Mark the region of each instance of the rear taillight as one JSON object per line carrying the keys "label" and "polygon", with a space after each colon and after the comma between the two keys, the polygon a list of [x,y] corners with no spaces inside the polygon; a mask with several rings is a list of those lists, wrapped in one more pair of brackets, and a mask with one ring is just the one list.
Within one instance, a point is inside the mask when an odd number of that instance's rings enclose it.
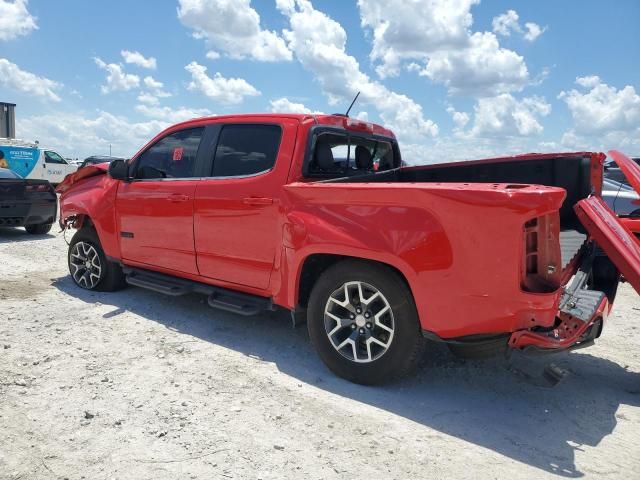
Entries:
{"label": "rear taillight", "polygon": [[559,288],[561,282],[559,231],[559,213],[549,214],[535,218],[525,223],[523,230],[523,256],[521,282],[523,290],[538,293],[552,292]]}
{"label": "rear taillight", "polygon": [[46,192],[50,191],[50,186],[47,184],[31,184],[26,186],[25,191],[25,192],[30,193],[42,192]]}

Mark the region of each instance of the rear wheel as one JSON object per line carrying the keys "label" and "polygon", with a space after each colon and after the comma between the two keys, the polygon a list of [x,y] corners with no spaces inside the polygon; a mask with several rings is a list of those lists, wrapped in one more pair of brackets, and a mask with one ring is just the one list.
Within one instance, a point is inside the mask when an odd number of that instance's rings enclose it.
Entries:
{"label": "rear wheel", "polygon": [[126,286],[124,275],[119,264],[107,260],[95,230],[91,228],[83,228],[74,235],[70,243],[68,253],[68,263],[71,276],[76,285],[88,290],[109,291],[118,290]]}
{"label": "rear wheel", "polygon": [[401,277],[394,271],[387,267],[354,260],[341,262],[327,269],[317,281],[311,293],[308,309],[308,328],[311,340],[319,355],[326,365],[337,375],[353,382],[363,384],[379,384],[407,374],[415,367],[423,351],[424,341],[421,335],[418,317],[411,293]]}
{"label": "rear wheel", "polygon": [[51,229],[53,224],[49,223],[45,223],[43,224],[35,224],[25,225],[25,229],[27,233],[37,235],[42,235],[48,233]]}

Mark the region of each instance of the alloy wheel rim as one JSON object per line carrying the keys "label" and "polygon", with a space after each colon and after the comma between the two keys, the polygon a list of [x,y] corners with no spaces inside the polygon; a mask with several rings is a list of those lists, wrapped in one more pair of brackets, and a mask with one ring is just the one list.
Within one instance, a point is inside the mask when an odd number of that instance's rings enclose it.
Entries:
{"label": "alloy wheel rim", "polygon": [[387,352],[393,340],[395,329],[393,312],[387,299],[377,288],[367,283],[358,281],[351,281],[345,283],[333,292],[327,301],[324,311],[324,325],[326,334],[333,348],[350,361],[358,363],[369,363],[378,359]]}
{"label": "alloy wheel rim", "polygon": [[102,274],[102,267],[99,255],[95,247],[89,243],[83,242],[77,242],[70,251],[70,266],[72,276],[76,284],[85,289],[93,289],[100,281]]}

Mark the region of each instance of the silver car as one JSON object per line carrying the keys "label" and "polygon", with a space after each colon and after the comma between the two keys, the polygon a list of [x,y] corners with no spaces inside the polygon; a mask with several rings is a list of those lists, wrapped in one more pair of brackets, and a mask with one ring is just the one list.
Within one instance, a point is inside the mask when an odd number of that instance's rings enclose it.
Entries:
{"label": "silver car", "polygon": [[[609,179],[614,181],[623,183],[628,184],[628,181],[623,171],[619,167],[615,161],[611,159],[605,160],[604,169],[604,175],[605,179]],[[632,158],[633,161],[639,165],[640,165],[640,158]]]}
{"label": "silver car", "polygon": [[610,208],[620,217],[636,217],[640,218],[640,197],[636,191],[626,183],[623,183],[606,177],[603,182],[603,186],[602,197]]}

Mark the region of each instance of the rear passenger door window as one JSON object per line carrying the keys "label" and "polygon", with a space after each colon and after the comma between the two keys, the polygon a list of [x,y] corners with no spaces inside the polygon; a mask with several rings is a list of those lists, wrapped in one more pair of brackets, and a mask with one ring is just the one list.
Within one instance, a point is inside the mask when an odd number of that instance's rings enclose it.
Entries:
{"label": "rear passenger door window", "polygon": [[274,167],[282,135],[282,131],[279,125],[234,124],[222,126],[214,157],[212,177],[234,177],[255,175],[269,171]]}
{"label": "rear passenger door window", "polygon": [[204,128],[199,127],[178,131],[166,136],[155,143],[139,156],[136,162],[135,173],[135,179],[191,178],[195,176],[197,155]]}

